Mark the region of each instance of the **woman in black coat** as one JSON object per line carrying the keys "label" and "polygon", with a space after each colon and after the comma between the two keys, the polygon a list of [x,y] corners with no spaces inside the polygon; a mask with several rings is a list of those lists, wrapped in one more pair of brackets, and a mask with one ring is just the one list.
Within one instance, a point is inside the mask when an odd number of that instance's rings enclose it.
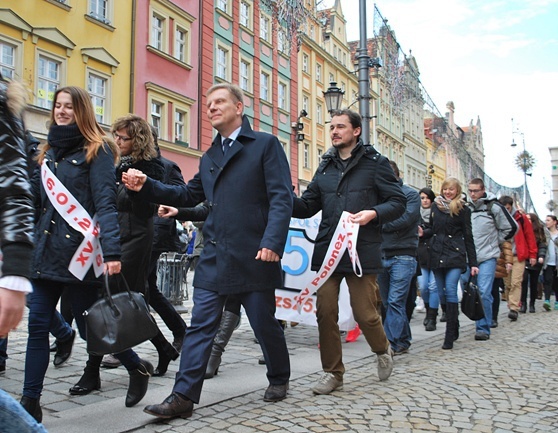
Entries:
{"label": "woman in black coat", "polygon": [[[135,114],[129,114],[116,120],[111,129],[121,152],[121,162],[117,169],[117,205],[122,254],[122,272],[131,290],[148,295],[148,277],[154,233],[153,219],[156,214],[157,206],[146,201],[137,199],[136,194],[127,190],[121,181],[123,173],[132,168],[140,170],[152,178],[162,181],[165,175],[165,167],[158,155],[155,145],[151,128],[145,120]],[[160,331],[151,341],[159,353],[159,362],[153,373],[154,376],[163,376],[166,372],[170,361],[178,359],[179,353],[166,339]]]}
{"label": "woman in black coat", "polygon": [[452,349],[454,340],[458,338],[458,301],[457,288],[460,276],[467,268],[467,264],[471,269],[471,275],[476,275],[478,271],[475,247],[473,238],[471,220],[471,212],[462,199],[462,186],[456,178],[448,178],[442,184],[440,196],[436,197],[432,206],[431,222],[432,226],[431,230],[432,238],[430,242],[430,264],[435,276],[440,301],[446,299],[446,331],[443,349]]}

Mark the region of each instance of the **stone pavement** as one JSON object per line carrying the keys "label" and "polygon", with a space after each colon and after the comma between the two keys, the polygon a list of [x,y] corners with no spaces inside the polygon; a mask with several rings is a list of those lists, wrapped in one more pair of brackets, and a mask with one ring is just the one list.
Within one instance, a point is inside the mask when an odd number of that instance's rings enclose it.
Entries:
{"label": "stone pavement", "polygon": [[[85,344],[77,339],[72,358],[58,370],[50,364],[41,401],[44,414],[44,424],[50,433],[81,432],[233,432],[237,433],[268,432],[558,432],[558,311],[544,312],[539,300],[536,314],[523,314],[515,324],[506,319],[507,309],[503,303],[499,327],[493,331],[491,341],[474,342],[474,324],[461,315],[461,336],[450,352],[441,349],[445,325],[440,323],[436,332],[425,332],[422,323],[425,314],[416,313],[412,321],[413,344],[409,353],[395,358],[395,371],[388,381],[380,382],[377,376],[375,355],[371,354],[362,336],[356,342],[343,344],[346,371],[343,390],[327,396],[314,396],[310,389],[321,373],[316,328],[301,325],[287,328],[286,336],[291,358],[292,374],[288,399],[278,403],[264,403],[262,399],[267,383],[264,366],[258,365],[259,350],[246,319],[234,334],[224,356],[219,375],[205,382],[201,401],[191,418],[159,422],[142,411],[145,405],[161,402],[171,391],[178,362],[172,362],[166,376],[151,379],[147,396],[135,408],[125,408],[124,402],[128,381],[126,369],[102,370],[102,390],[80,397],[69,396],[68,389],[79,379],[86,357]],[[26,334],[24,322],[10,337],[7,371],[0,379],[0,386],[19,400],[21,394]],[[138,354],[156,364],[157,353],[149,342],[138,347]],[[164,325],[162,330],[171,338]]]}

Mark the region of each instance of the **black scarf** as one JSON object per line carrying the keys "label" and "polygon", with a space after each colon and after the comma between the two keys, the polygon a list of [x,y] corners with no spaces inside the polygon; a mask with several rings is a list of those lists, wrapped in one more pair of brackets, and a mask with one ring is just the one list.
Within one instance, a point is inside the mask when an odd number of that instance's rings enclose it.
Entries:
{"label": "black scarf", "polygon": [[54,151],[55,160],[61,159],[64,155],[81,147],[83,147],[85,139],[78,127],[76,123],[69,125],[58,125],[54,124],[50,127],[48,135],[48,143]]}

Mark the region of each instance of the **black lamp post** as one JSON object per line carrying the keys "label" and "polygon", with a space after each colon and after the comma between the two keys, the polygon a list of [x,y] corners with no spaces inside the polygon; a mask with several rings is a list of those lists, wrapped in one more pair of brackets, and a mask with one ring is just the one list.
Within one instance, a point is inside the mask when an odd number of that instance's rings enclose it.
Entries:
{"label": "black lamp post", "polygon": [[327,109],[330,114],[334,111],[340,109],[344,93],[346,93],[342,89],[338,87],[336,82],[330,82],[330,86],[327,90],[323,92]]}
{"label": "black lamp post", "polygon": [[527,211],[526,208],[526,203],[527,181],[527,175],[532,175],[527,172],[527,155],[525,143],[524,133],[518,130],[519,129],[514,129],[514,121],[512,117],[512,142],[511,147],[516,147],[517,145],[513,137],[513,134],[517,134],[521,135],[522,139],[523,151],[521,155],[523,160],[521,169],[524,175],[523,192],[523,209]]}

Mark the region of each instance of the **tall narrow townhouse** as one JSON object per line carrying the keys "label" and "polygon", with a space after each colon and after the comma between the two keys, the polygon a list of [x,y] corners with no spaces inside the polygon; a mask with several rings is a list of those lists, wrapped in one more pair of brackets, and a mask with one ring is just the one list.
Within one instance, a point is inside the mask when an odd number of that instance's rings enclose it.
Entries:
{"label": "tall narrow townhouse", "polygon": [[134,19],[133,24],[132,71],[133,90],[131,95],[133,111],[148,120],[158,130],[158,141],[162,155],[174,161],[180,166],[185,179],[189,179],[197,170],[199,158],[203,150],[199,139],[200,117],[205,111],[200,106],[200,73],[199,60],[200,32],[199,7],[201,2],[186,0],[133,0]]}
{"label": "tall narrow townhouse", "polygon": [[328,125],[330,118],[325,101],[324,94],[330,86],[337,86],[343,93],[341,108],[351,107],[357,112],[358,82],[350,61],[350,53],[346,35],[346,24],[339,0],[330,8],[317,11],[317,1],[309,0],[306,4],[309,11],[305,29],[301,36],[301,47],[299,53],[299,92],[300,122],[303,126],[298,142],[299,162],[299,189],[305,190],[320,162],[323,154],[330,146],[329,130]]}
{"label": "tall narrow townhouse", "polygon": [[206,116],[204,111],[207,90],[216,83],[227,82],[239,85],[245,93],[245,113],[252,123],[253,129],[267,132],[276,135],[284,148],[291,167],[291,174],[293,185],[297,186],[297,162],[296,129],[292,126],[297,123],[298,109],[297,92],[298,86],[296,44],[290,50],[288,42],[277,29],[276,16],[265,5],[271,2],[256,0],[209,0],[201,2],[201,9],[200,98],[202,110],[199,139],[200,149],[205,150],[210,146],[215,134]]}
{"label": "tall narrow townhouse", "polygon": [[130,111],[130,66],[131,48],[132,0],[35,0],[9,2],[9,8],[0,8],[0,65],[3,74],[22,81],[28,89],[30,105],[25,117],[27,128],[42,141],[46,138],[50,112],[53,102],[53,95],[57,88],[68,85],[84,87],[91,96],[97,119],[105,128],[109,127],[114,118]]}

